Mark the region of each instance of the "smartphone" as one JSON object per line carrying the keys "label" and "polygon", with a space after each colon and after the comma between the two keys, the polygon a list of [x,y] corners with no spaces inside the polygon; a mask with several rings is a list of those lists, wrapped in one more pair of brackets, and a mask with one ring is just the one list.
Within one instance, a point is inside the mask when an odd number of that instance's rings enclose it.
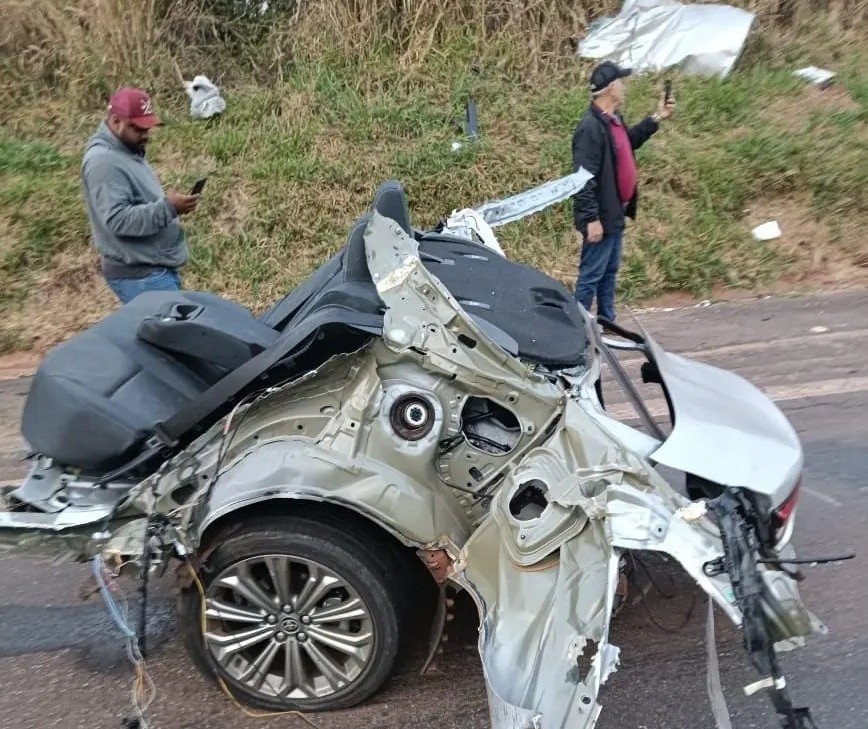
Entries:
{"label": "smartphone", "polygon": [[204,187],[206,182],[206,178],[199,178],[195,183],[190,193],[192,195],[199,195]]}
{"label": "smartphone", "polygon": [[664,103],[669,103],[671,99],[672,85],[672,81],[668,79],[664,81]]}

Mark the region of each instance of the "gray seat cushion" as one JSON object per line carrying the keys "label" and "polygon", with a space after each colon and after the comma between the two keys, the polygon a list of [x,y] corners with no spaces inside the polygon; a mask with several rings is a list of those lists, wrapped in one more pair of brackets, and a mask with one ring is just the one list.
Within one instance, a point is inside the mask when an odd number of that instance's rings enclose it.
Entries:
{"label": "gray seat cushion", "polygon": [[[224,331],[236,330],[243,336],[253,335],[264,347],[278,335],[255,320],[245,308],[212,294],[193,292],[146,292],[90,328],[51,350],[35,374],[23,412],[22,433],[31,448],[64,464],[87,470],[100,471],[110,469],[122,463],[135,453],[155,424],[171,417],[225,374],[225,368],[208,361],[200,361],[193,355],[186,354],[175,336],[169,336],[172,347],[166,350],[142,340],[137,333],[143,321],[175,304],[200,305],[209,313],[203,319],[226,320]],[[237,359],[239,346],[230,353]],[[262,330],[271,331],[271,338],[264,335]],[[261,350],[253,347],[250,356]]]}

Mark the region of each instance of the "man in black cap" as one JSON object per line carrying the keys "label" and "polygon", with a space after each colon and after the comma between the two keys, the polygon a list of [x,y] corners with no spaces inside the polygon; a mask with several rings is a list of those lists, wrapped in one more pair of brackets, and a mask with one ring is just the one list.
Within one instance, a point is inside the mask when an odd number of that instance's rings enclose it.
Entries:
{"label": "man in black cap", "polygon": [[594,69],[590,77],[591,106],[575,129],[572,141],[573,171],[582,167],[595,176],[574,197],[574,224],[583,239],[575,297],[589,312],[596,296],[598,314],[610,320],[616,318],[615,303],[616,277],[620,265],[625,217],[635,218],[637,203],[637,171],[634,152],[658,130],[660,122],[673,114],[675,99],[661,99],[657,111],[634,126],[627,127],[620,113],[625,94],[624,80],[632,71],[606,60]]}

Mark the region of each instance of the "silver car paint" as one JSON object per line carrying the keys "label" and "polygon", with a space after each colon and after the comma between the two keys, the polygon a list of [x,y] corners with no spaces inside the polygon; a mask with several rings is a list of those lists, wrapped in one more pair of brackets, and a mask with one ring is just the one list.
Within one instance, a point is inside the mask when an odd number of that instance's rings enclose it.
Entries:
{"label": "silver car paint", "polygon": [[[723,427],[738,430],[738,407],[720,405],[721,388],[734,386],[762,416],[749,415],[742,447],[766,425],[773,426],[766,439],[780,448],[773,470],[749,486],[776,498],[798,465],[786,430],[752,389],[666,353],[648,339],[676,403],[678,440],[663,444],[607,417],[593,395],[599,356],[591,350],[588,365],[554,380],[500,348],[420,262],[416,242],[392,221],[374,213],[365,235],[369,269],[387,309],[383,337],[354,354],[334,358],[317,370],[238,409],[131,492],[121,516],[129,517],[155,510],[170,515],[189,547],[201,548],[210,527],[230,521],[245,506],[277,499],[327,500],[366,515],[406,544],[444,550],[451,559],[449,578],[469,591],[478,605],[482,622],[479,645],[496,729],[535,726],[589,729],[599,716],[598,689],[617,667],[619,650],[607,640],[621,550],[648,549],[671,554],[737,625],[741,619],[726,576],[706,577],[702,565],[723,555],[719,534],[702,507],[674,491],[648,460],[688,465],[692,446],[713,455],[718,444],[687,441],[692,424],[707,438]],[[437,442],[462,432],[461,411],[470,396],[486,398],[515,413],[521,429],[509,453],[491,454],[465,441],[447,455],[439,454]],[[429,398],[436,416],[433,429],[423,439],[411,442],[398,438],[386,415],[390,402],[410,389]],[[769,578],[770,594],[784,598],[789,616],[779,621],[780,641],[799,639],[821,627],[800,601],[794,581],[778,573]],[[133,520],[92,545],[119,558],[141,555],[142,520]],[[530,483],[544,484],[546,503],[541,513],[525,518],[514,516],[509,504]],[[721,476],[733,453],[717,453],[708,474]],[[192,501],[179,504],[172,495],[190,484],[197,489]],[[478,491],[491,488],[482,502],[467,494],[468,482]],[[754,479],[757,460],[753,458],[745,473]],[[674,378],[683,376],[688,384],[679,388]],[[715,407],[714,419],[701,408]],[[472,471],[484,476],[474,484]]]}

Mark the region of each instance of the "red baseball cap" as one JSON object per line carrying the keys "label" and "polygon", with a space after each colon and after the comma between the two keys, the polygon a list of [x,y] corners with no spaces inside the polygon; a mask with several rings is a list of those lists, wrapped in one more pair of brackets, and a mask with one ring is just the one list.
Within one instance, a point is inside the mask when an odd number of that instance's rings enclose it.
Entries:
{"label": "red baseball cap", "polygon": [[149,129],[162,123],[160,119],[154,112],[151,99],[145,91],[135,88],[125,87],[116,91],[111,98],[109,104],[109,112],[121,118],[129,121],[136,126],[143,129]]}

